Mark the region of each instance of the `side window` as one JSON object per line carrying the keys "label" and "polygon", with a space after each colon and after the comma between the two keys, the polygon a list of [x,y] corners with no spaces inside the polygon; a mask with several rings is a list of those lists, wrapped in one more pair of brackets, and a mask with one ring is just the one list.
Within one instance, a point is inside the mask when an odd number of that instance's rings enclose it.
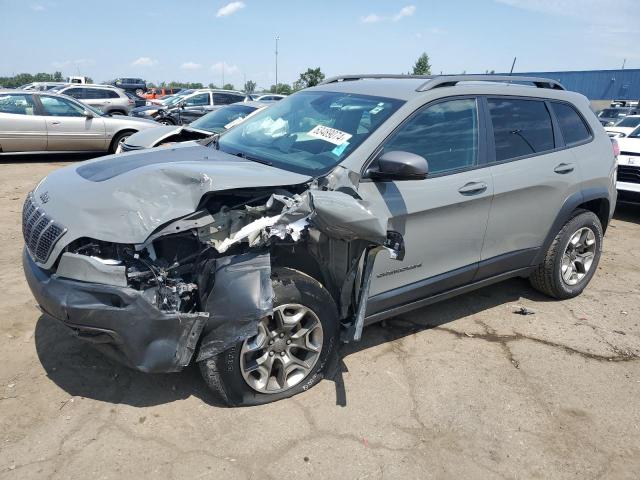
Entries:
{"label": "side window", "polygon": [[416,114],[394,134],[384,147],[384,151],[406,151],[420,155],[427,159],[430,174],[441,173],[460,169],[474,165],[477,161],[478,149],[478,112],[475,98],[445,101],[425,108]]}
{"label": "side window", "polygon": [[0,113],[24,115],[34,115],[34,103],[31,95],[19,94],[0,94]]}
{"label": "side window", "polygon": [[86,99],[101,99],[105,98],[104,93],[103,95],[103,90],[100,89],[88,88],[83,89],[85,90],[84,96],[79,98]]}
{"label": "side window", "polygon": [[562,103],[552,102],[552,107],[558,122],[563,137],[566,144],[569,145],[585,141],[591,137],[591,133],[581,117],[572,106]]}
{"label": "side window", "polygon": [[85,88],[71,88],[63,92],[63,94],[70,96],[74,98],[81,99],[87,98]]}
{"label": "side window", "polygon": [[494,132],[496,155],[496,161],[500,161],[550,150],[554,148],[554,139],[551,118],[544,102],[539,100],[528,100],[501,98],[488,99],[489,108]]}
{"label": "side window", "polygon": [[45,111],[45,115],[54,116],[76,117],[80,117],[84,116],[83,109],[78,105],[63,98],[44,96],[40,96],[40,101]]}
{"label": "side window", "polygon": [[213,93],[213,99],[214,105],[226,105],[241,101],[245,98],[240,96],[238,100],[235,98],[239,96],[223,93]]}
{"label": "side window", "polygon": [[104,97],[105,98],[120,98],[118,92],[117,92],[113,90],[105,89],[104,91],[103,89]]}
{"label": "side window", "polygon": [[202,94],[198,94],[186,99],[185,104],[185,106],[200,106],[209,105],[209,93],[200,93]]}

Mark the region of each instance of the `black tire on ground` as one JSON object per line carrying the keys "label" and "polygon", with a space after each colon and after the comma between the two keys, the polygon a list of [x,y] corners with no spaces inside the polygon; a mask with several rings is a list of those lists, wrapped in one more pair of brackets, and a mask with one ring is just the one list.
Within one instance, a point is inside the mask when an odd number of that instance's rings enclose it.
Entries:
{"label": "black tire on ground", "polygon": [[124,131],[126,132],[121,132],[115,135],[113,138],[109,148],[109,153],[112,153],[111,154],[115,153],[117,148],[118,148],[119,143],[123,140],[134,134],[136,132],[130,131]]}
{"label": "black tire on ground", "polygon": [[323,334],[322,348],[316,363],[303,380],[287,390],[276,393],[265,393],[259,392],[250,387],[242,374],[240,364],[240,353],[243,341],[212,358],[199,362],[201,373],[209,388],[225,403],[230,406],[248,406],[265,404],[295,395],[309,389],[330,373],[337,364],[337,350],[339,338],[339,323],[337,307],[332,297],[319,282],[303,273],[289,268],[274,268],[272,275],[274,295],[273,308],[287,304],[300,304],[312,310],[318,318],[322,326]]}
{"label": "black tire on ground", "polygon": [[124,111],[116,110],[108,112],[113,116],[114,115],[126,116],[126,112]]}
{"label": "black tire on ground", "polygon": [[172,126],[176,123],[172,120],[168,118],[162,118],[158,120],[156,120],[159,124],[168,125]]}
{"label": "black tire on ground", "polygon": [[[537,290],[544,294],[557,299],[565,299],[572,298],[580,294],[588,284],[597,269],[601,254],[603,238],[603,230],[599,218],[592,212],[584,210],[576,210],[573,217],[563,226],[554,239],[546,253],[543,261],[530,276],[530,283]],[[574,285],[570,285],[562,279],[562,258],[572,236],[582,228],[589,228],[595,235],[595,250],[592,264],[585,276]]]}

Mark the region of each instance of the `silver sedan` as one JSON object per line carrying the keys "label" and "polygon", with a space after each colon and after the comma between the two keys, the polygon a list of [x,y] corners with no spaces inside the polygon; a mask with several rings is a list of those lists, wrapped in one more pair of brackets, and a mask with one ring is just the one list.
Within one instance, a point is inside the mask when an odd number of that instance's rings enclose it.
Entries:
{"label": "silver sedan", "polygon": [[127,138],[136,132],[159,126],[155,121],[122,116],[110,116],[67,96],[54,93],[17,90],[0,91],[0,154],[71,152],[107,152],[114,153]]}

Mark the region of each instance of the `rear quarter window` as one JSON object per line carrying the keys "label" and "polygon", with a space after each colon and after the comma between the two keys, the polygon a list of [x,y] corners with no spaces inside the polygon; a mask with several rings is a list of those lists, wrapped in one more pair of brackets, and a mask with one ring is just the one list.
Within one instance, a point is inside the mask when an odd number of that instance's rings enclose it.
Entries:
{"label": "rear quarter window", "polygon": [[578,112],[570,105],[562,103],[552,102],[552,107],[560,128],[565,144],[570,145],[587,141],[591,138],[591,132]]}

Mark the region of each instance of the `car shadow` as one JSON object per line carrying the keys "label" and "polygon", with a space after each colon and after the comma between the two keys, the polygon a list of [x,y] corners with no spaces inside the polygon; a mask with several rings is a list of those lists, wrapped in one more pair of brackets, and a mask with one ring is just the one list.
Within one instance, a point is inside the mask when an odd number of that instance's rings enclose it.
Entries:
{"label": "car shadow", "polygon": [[618,204],[614,213],[614,219],[633,223],[640,224],[640,204],[632,204],[625,203],[621,204]]}
{"label": "car shadow", "polygon": [[[224,406],[208,389],[201,377],[197,365],[192,364],[179,373],[165,374],[148,374],[136,371],[115,362],[75,336],[59,322],[44,315],[38,319],[35,330],[35,344],[38,357],[49,378],[70,395],[88,398],[109,403],[145,407],[168,403],[194,396],[210,406]],[[358,352],[439,326],[494,307],[523,299],[536,302],[552,301],[532,289],[524,279],[511,279],[444,302],[410,312],[365,328],[360,342],[343,345],[336,365],[329,369],[330,376],[336,387],[336,405],[346,406],[347,398],[342,373],[347,372],[344,359]],[[514,323],[520,318],[514,309]]]}

